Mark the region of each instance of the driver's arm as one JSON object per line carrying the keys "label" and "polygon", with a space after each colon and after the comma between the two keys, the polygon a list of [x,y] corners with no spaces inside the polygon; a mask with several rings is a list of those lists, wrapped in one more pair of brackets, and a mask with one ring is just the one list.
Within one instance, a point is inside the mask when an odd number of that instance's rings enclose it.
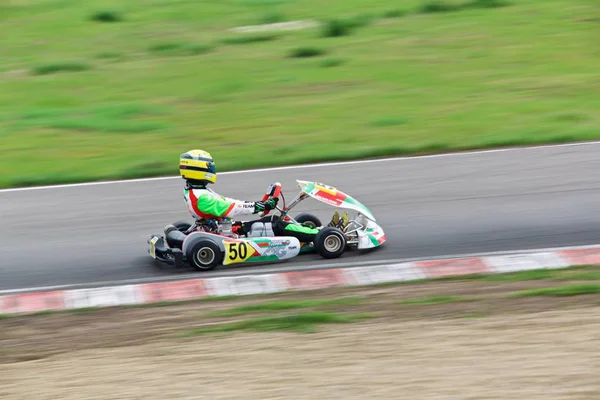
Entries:
{"label": "driver's arm", "polygon": [[199,196],[197,203],[197,207],[201,212],[215,216],[219,218],[226,217],[234,217],[238,215],[244,215],[255,214],[262,211],[274,209],[278,202],[278,198],[271,198],[266,201],[253,202],[234,199],[223,196],[214,196],[207,193],[204,193]]}
{"label": "driver's arm", "polygon": [[222,196],[212,196],[207,193],[203,193],[198,199],[198,207],[202,212],[219,217],[233,217],[239,215],[247,215],[256,213],[256,203],[254,202],[238,200]]}

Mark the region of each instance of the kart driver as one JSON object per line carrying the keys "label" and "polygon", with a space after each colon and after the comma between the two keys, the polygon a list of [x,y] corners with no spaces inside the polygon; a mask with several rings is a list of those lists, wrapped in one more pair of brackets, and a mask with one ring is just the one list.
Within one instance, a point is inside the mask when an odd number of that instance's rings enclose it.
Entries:
{"label": "kart driver", "polygon": [[[210,219],[233,218],[242,215],[256,214],[263,211],[272,210],[276,207],[279,199],[272,197],[265,201],[248,201],[234,199],[220,195],[206,186],[216,182],[216,172],[214,160],[208,152],[201,150],[191,150],[180,155],[179,171],[181,176],[185,179],[184,196],[188,210],[195,219]],[[253,222],[274,222],[272,226],[274,234],[296,237],[300,242],[312,242],[319,230],[305,226],[301,226],[284,221],[277,217],[268,216],[261,219],[247,222],[238,222],[234,224],[234,232],[238,234],[248,233]],[[339,221],[337,210],[329,226],[337,225]]]}

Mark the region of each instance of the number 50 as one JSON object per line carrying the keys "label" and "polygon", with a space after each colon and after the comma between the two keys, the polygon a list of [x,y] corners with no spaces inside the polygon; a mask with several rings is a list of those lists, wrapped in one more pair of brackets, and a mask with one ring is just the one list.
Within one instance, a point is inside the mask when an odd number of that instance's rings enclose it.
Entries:
{"label": "number 50", "polygon": [[230,252],[229,256],[230,260],[235,260],[239,258],[244,259],[246,258],[247,254],[247,250],[246,243],[242,242],[232,242],[234,243],[230,243]]}

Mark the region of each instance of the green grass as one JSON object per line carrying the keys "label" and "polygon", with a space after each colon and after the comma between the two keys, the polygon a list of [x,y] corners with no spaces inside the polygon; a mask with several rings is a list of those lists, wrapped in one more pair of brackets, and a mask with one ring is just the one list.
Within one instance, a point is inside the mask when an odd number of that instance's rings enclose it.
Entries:
{"label": "green grass", "polygon": [[375,120],[370,123],[374,127],[387,127],[403,125],[409,122],[405,118],[399,117],[383,117]]}
{"label": "green grass", "polygon": [[51,109],[46,108],[27,110],[12,118],[12,127],[18,130],[35,129],[43,130],[49,129],[78,132],[82,137],[86,132],[131,134],[161,130],[169,126],[159,120],[165,111],[136,104],[117,104],[110,106],[106,106],[86,109],[77,107]]}
{"label": "green grass", "polygon": [[230,316],[254,313],[267,313],[285,310],[312,308],[356,305],[362,303],[364,299],[362,297],[350,296],[352,297],[347,297],[328,299],[302,300],[281,300],[254,304],[250,304],[222,311],[218,311],[210,313],[211,316]]}
{"label": "green grass", "polygon": [[264,24],[271,24],[285,22],[287,21],[286,17],[280,13],[279,14],[276,10],[271,12],[267,12],[259,17],[257,21],[255,22],[259,25]]}
{"label": "green grass", "polygon": [[[3,39],[0,78],[0,187],[175,174],[179,153],[197,146],[213,152],[218,171],[297,163],[595,139],[600,138],[600,52],[597,45],[597,23],[587,21],[597,8],[588,0],[521,0],[503,1],[445,0],[455,7],[451,12],[421,12],[426,1],[410,0],[392,4],[385,0],[285,1],[281,0],[200,2],[142,0],[123,4],[105,0],[35,0],[27,2],[9,2],[0,6],[0,35]],[[278,20],[289,20],[314,20],[326,23],[320,27],[282,32],[232,33],[231,27]],[[131,104],[164,112],[112,118],[83,111]],[[290,50],[299,48],[319,48],[343,62],[327,58],[289,59]],[[31,111],[52,115],[25,122],[22,115]]]}
{"label": "green grass", "polygon": [[459,296],[443,295],[435,295],[437,296],[432,296],[421,298],[409,299],[400,301],[401,304],[410,305],[430,305],[451,303],[471,301],[471,299]]}
{"label": "green grass", "polygon": [[320,56],[326,54],[326,51],[320,48],[314,47],[301,47],[290,50],[289,57],[294,58],[306,58]]}
{"label": "green grass", "polygon": [[320,62],[320,66],[327,68],[337,67],[340,66],[346,62],[346,60],[342,58],[339,58],[331,57],[329,58],[324,59]]}
{"label": "green grass", "polygon": [[589,280],[600,280],[600,271],[593,267],[588,267],[596,269],[592,271],[582,271],[582,269],[577,267],[572,267],[568,269],[546,269],[540,270],[522,271],[514,273],[490,275],[485,277],[485,281],[519,281],[540,280],[544,279],[551,280],[566,281]]}
{"label": "green grass", "polygon": [[396,18],[403,17],[407,15],[407,11],[402,9],[394,8],[396,9],[392,9],[386,10],[381,14],[383,18]]}
{"label": "green grass", "polygon": [[356,29],[369,25],[374,19],[369,15],[361,14],[346,18],[331,18],[323,21],[321,29],[321,37],[326,38],[333,38],[351,35],[355,33]]}
{"label": "green grass", "polygon": [[63,62],[55,62],[34,66],[31,72],[32,75],[45,75],[61,73],[78,72],[84,71],[88,70],[92,68],[90,64],[84,62],[74,61],[67,61]]}
{"label": "green grass", "polygon": [[166,56],[191,56],[204,54],[213,50],[214,46],[206,44],[193,44],[182,42],[163,42],[152,45],[148,49],[148,51],[157,55]]}
{"label": "green grass", "polygon": [[456,11],[460,10],[460,5],[451,3],[444,1],[432,0],[434,1],[427,1],[421,6],[420,11],[422,13],[436,13]]}
{"label": "green grass", "polygon": [[558,280],[562,280],[577,281],[575,280],[583,281],[587,281],[600,280],[600,271],[592,271],[588,272],[581,272],[563,276],[555,278]]}
{"label": "green grass", "polygon": [[509,297],[517,298],[526,297],[541,296],[562,297],[595,294],[600,294],[600,284],[592,283],[582,283],[578,284],[568,285],[556,287],[552,287],[522,291],[510,294]]}
{"label": "green grass", "polygon": [[280,36],[275,34],[268,33],[266,34],[240,34],[236,36],[231,36],[223,38],[222,41],[223,43],[231,45],[240,45],[257,43],[266,42],[277,40]]}
{"label": "green grass", "polygon": [[90,17],[91,20],[99,22],[119,22],[123,20],[123,17],[119,12],[107,10],[103,10],[105,11],[100,11],[93,13]]}
{"label": "green grass", "polygon": [[239,331],[239,330],[256,332],[277,331],[292,331],[304,333],[311,333],[316,332],[316,326],[323,324],[335,324],[350,323],[372,317],[367,314],[357,314],[343,315],[325,312],[312,311],[291,315],[262,318],[253,318],[237,322],[213,325],[199,328],[184,332],[180,336],[195,336],[209,333]]}
{"label": "green grass", "polygon": [[386,286],[405,285],[420,284],[426,282],[463,281],[469,280],[474,281],[500,282],[507,281],[522,281],[543,280],[566,281],[587,281],[600,280],[600,266],[596,265],[589,265],[587,266],[575,266],[567,268],[530,270],[498,274],[494,273],[486,274],[472,274],[451,276],[407,281],[391,282],[376,284],[376,286]]}
{"label": "green grass", "polygon": [[122,54],[118,52],[108,51],[104,51],[102,52],[97,54],[96,57],[96,58],[103,59],[121,59],[124,57],[123,54]]}
{"label": "green grass", "polygon": [[512,4],[510,1],[506,0],[470,0],[462,7],[466,9],[471,8],[495,8],[506,7]]}
{"label": "green grass", "polygon": [[517,271],[519,272],[500,274],[493,274],[482,278],[487,281],[529,281],[533,280],[554,279],[564,276],[564,270],[539,269],[541,270]]}

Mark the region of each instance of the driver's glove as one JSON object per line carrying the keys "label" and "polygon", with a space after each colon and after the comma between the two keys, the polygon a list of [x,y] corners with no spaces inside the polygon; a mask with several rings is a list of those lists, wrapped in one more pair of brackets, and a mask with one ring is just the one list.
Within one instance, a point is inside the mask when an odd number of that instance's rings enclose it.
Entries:
{"label": "driver's glove", "polygon": [[274,209],[277,205],[279,200],[280,199],[271,197],[268,200],[255,202],[255,213],[264,212],[262,211],[270,210]]}

